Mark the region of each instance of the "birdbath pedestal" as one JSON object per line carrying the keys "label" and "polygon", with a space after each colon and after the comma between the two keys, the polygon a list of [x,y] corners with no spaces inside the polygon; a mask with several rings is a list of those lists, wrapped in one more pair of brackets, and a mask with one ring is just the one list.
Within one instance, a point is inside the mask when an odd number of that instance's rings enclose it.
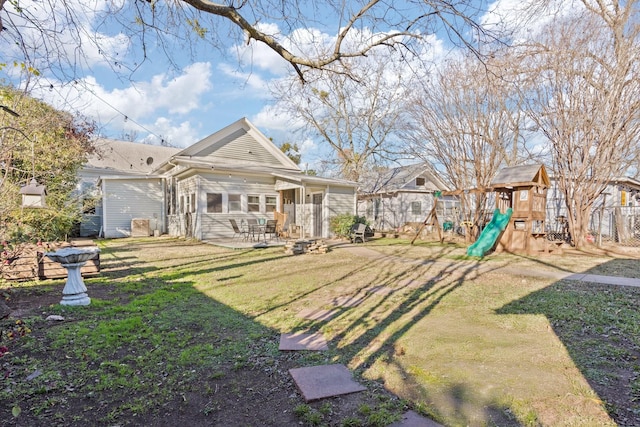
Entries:
{"label": "birdbath pedestal", "polygon": [[63,297],[60,303],[63,305],[89,305],[91,301],[87,294],[87,289],[83,281],[81,273],[81,267],[90,259],[94,258],[96,254],[100,252],[99,248],[95,247],[85,248],[67,247],[53,252],[48,252],[44,254],[53,261],[58,262],[67,270],[67,280],[63,290]]}

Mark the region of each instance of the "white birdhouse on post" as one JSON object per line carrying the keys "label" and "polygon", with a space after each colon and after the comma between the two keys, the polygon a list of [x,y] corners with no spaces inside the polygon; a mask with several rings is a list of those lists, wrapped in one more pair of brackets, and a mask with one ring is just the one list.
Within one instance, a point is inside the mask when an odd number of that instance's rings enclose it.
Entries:
{"label": "white birdhouse on post", "polygon": [[43,185],[39,185],[34,177],[28,185],[23,186],[20,190],[20,194],[22,195],[22,207],[27,208],[42,208],[46,207],[45,201],[46,191],[46,187]]}

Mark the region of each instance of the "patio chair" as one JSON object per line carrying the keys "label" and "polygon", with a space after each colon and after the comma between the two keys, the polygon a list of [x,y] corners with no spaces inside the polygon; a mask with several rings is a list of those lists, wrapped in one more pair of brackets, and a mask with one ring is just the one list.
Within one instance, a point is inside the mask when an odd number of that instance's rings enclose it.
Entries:
{"label": "patio chair", "polygon": [[361,243],[365,243],[366,239],[365,235],[367,226],[365,226],[367,225],[362,223],[358,223],[353,225],[350,231],[349,237],[352,243],[358,243],[358,239],[359,239]]}
{"label": "patio chair", "polygon": [[268,220],[266,221],[265,230],[265,238],[267,234],[271,236],[272,240],[275,236],[276,240],[279,240],[277,228],[277,220]]}
{"label": "patio chair", "polygon": [[230,222],[232,226],[234,233],[232,239],[243,237],[243,241],[248,239],[249,232],[244,226],[240,227],[238,225],[235,219],[229,219]]}
{"label": "patio chair", "polygon": [[279,237],[283,237],[288,239],[290,236],[290,221],[288,216],[287,214],[284,224],[278,224],[278,235]]}

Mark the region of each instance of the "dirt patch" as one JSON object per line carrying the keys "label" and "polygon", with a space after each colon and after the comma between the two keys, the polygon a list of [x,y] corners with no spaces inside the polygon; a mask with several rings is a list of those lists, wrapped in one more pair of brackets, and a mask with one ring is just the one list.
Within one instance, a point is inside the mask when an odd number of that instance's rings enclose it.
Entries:
{"label": "dirt patch", "polygon": [[[171,387],[172,398],[156,398],[152,395],[142,394],[122,383],[102,392],[85,392],[83,384],[74,383],[73,363],[74,357],[63,349],[47,348],[46,353],[34,355],[32,347],[19,345],[21,339],[44,343],[49,342],[48,331],[74,321],[73,315],[63,322],[45,321],[60,301],[63,283],[49,285],[20,288],[5,288],[2,294],[12,311],[11,317],[0,320],[4,341],[0,341],[0,349],[4,344],[11,354],[0,354],[0,388],[9,389],[19,382],[40,381],[39,374],[51,366],[60,367],[52,379],[41,380],[42,387],[12,402],[4,402],[0,408],[0,426],[48,425],[53,426],[120,425],[171,426],[182,425],[233,426],[346,425],[372,425],[366,421],[368,413],[361,408],[376,408],[383,402],[394,407],[399,415],[405,408],[404,403],[375,383],[369,383],[366,391],[322,400],[305,404],[288,370],[302,366],[302,352],[280,352],[274,357],[257,357],[240,362],[232,359],[212,373],[187,369],[179,373],[166,371],[166,376],[184,376],[183,380],[165,387]],[[115,285],[90,286],[90,297],[105,302],[125,303],[132,296],[119,290]],[[231,341],[242,338],[232,331],[219,329],[217,339],[221,341]],[[124,346],[114,354],[114,360],[126,360],[131,350]],[[130,410],[134,415],[120,413],[124,401],[131,407],[144,406],[144,410]],[[269,339],[262,339],[255,343],[257,355],[262,352],[261,346],[271,346]],[[206,345],[211,342],[211,337],[203,335],[200,342],[189,342],[190,346]],[[22,366],[20,360],[39,360],[39,366]],[[103,362],[105,369],[118,369],[118,363]],[[21,413],[15,419],[11,414],[13,407],[21,407]],[[277,344],[280,336],[275,334],[270,339]],[[161,377],[157,379],[159,387],[164,387]],[[9,330],[17,334],[8,339]]]}

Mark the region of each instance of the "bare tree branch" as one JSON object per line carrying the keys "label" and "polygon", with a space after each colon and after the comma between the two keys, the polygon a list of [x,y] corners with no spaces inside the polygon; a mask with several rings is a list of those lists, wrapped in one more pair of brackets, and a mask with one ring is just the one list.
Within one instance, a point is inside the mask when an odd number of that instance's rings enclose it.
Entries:
{"label": "bare tree branch", "polygon": [[638,141],[640,137],[640,78],[638,73],[640,28],[633,21],[631,10],[637,10],[637,1],[629,2],[624,5],[584,0],[585,9],[583,13],[555,20],[547,29],[543,42],[547,49],[538,49],[522,64],[525,69],[536,70],[531,76],[531,89],[529,93],[529,114],[549,141],[553,154],[554,172],[565,201],[571,233],[577,247],[585,246],[592,207],[609,182],[625,174],[638,158]]}
{"label": "bare tree branch", "polygon": [[[478,39],[467,35],[470,28],[477,34],[484,32],[474,19],[480,11],[471,0],[464,0],[454,3],[442,0],[413,1],[401,6],[388,1],[371,0],[363,4],[333,0],[325,0],[321,2],[261,0],[220,3],[208,0],[170,0],[162,2],[149,0],[118,3],[107,0],[103,5],[77,4],[67,0],[43,0],[32,8],[0,0],[0,19],[3,24],[0,38],[21,52],[12,52],[13,58],[41,70],[47,67],[55,68],[69,80],[76,76],[74,70],[91,66],[89,59],[95,56],[95,50],[116,70],[135,71],[147,58],[151,43],[157,44],[172,62],[175,51],[195,53],[199,42],[222,51],[236,43],[255,41],[267,46],[292,66],[301,80],[306,70],[319,69],[341,70],[341,60],[367,55],[378,47],[395,47],[411,52],[412,45],[443,28],[454,41],[480,54],[474,46]],[[295,45],[290,36],[294,31],[312,29],[315,22],[329,28],[340,22],[332,22],[331,18],[314,16],[320,10],[335,12],[336,20],[345,20],[327,45]],[[104,36],[115,22],[132,45],[114,43],[110,36]],[[282,25],[289,34],[271,34],[262,23]],[[139,46],[141,56],[133,59],[127,56],[132,46]],[[366,30],[368,37],[353,36]],[[86,16],[96,20],[89,23]],[[489,38],[495,35],[483,33]],[[323,38],[323,44],[330,38]]]}

